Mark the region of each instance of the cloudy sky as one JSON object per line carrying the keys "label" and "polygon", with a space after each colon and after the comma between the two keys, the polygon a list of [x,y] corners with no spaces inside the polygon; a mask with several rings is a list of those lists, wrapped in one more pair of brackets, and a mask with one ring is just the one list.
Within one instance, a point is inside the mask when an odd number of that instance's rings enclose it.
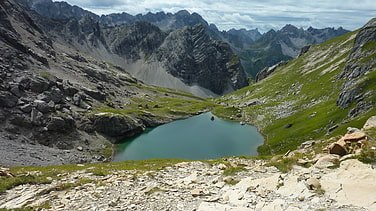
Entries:
{"label": "cloudy sky", "polygon": [[100,15],[105,14],[125,12],[134,15],[141,13],[144,14],[148,12],[159,12],[161,11],[174,13],[180,10],[185,9],[191,12],[198,12],[208,23],[214,23],[221,30],[227,30],[232,28],[241,29],[239,28],[253,29],[258,28],[260,32],[265,32],[271,29],[279,29],[288,24],[292,24],[298,27],[307,28],[312,25],[314,28],[337,27],[341,26],[350,30],[354,30],[364,25],[367,21],[376,16],[376,4],[374,0],[313,0],[309,1],[299,0],[236,0],[152,0],[59,0],[61,1],[66,1],[72,5],[76,5]]}

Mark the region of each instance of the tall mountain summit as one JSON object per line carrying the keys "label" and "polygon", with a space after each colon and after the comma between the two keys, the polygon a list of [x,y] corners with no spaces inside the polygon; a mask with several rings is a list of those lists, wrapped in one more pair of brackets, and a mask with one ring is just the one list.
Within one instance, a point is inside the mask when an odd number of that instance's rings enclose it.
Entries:
{"label": "tall mountain summit", "polygon": [[169,33],[175,30],[188,26],[194,27],[197,23],[203,25],[207,33],[215,40],[220,40],[228,43],[234,52],[240,57],[241,63],[246,74],[254,78],[259,71],[266,67],[270,67],[284,60],[290,60],[296,57],[304,46],[321,43],[325,41],[343,34],[350,31],[340,28],[336,29],[332,28],[316,29],[311,27],[306,30],[287,24],[285,27],[278,31],[272,30],[262,35],[258,30],[232,29],[228,31],[221,31],[213,24],[208,24],[199,14],[195,13],[190,14],[187,10],[180,11],[174,14],[162,12],[132,15],[125,12],[99,16],[75,6],[71,6],[64,2],[52,2],[52,0],[23,0],[26,5],[40,14],[51,18],[64,19],[72,17],[79,19],[87,15],[98,21],[99,23],[111,26],[122,25],[131,25],[139,21],[145,21],[157,26],[164,32]]}

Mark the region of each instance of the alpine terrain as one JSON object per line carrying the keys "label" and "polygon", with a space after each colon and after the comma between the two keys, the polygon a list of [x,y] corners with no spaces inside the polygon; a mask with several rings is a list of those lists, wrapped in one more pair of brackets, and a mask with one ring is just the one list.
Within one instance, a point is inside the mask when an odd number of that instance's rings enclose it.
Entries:
{"label": "alpine terrain", "polygon": [[[357,30],[349,32],[343,29],[300,29],[288,24],[282,29],[261,34],[256,30],[232,30],[220,32],[214,25],[209,25],[199,14],[182,11],[175,14],[161,12],[133,16],[126,13],[98,16],[79,7],[49,0],[1,0],[0,8],[0,210],[263,210],[376,210],[376,107],[376,17]],[[155,126],[200,114],[208,111],[221,118],[256,126],[266,140],[258,149],[259,157],[241,156],[199,161],[172,159],[156,159],[137,161],[112,162],[114,146]],[[258,79],[248,85],[247,73]]]}

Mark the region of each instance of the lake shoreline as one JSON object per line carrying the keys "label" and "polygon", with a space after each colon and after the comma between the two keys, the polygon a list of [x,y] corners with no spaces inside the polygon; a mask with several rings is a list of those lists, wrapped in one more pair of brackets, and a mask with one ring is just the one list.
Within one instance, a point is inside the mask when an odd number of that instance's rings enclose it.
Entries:
{"label": "lake shoreline", "polygon": [[[165,158],[172,158],[196,160],[217,159],[222,157],[242,155],[249,156],[258,156],[257,147],[263,144],[265,140],[258,128],[248,124],[240,124],[240,122],[222,119],[211,112],[207,112],[192,117],[178,120],[152,128],[149,128],[148,131],[140,134],[135,137],[113,147],[113,162],[124,161],[119,158],[119,154],[124,153],[124,160],[142,160],[156,158],[162,159]],[[165,144],[164,148],[155,142],[158,141],[161,145]],[[167,131],[169,127],[173,128],[172,131]],[[159,133],[157,128],[161,128]]]}

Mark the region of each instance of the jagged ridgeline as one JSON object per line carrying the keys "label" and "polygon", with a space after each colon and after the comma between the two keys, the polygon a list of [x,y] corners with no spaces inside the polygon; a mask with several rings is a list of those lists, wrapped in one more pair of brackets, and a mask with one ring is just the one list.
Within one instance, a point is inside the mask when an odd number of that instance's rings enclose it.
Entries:
{"label": "jagged ridgeline", "polygon": [[[24,3],[40,14],[33,13],[32,17],[39,27],[56,41],[90,55],[118,65],[123,67],[134,76],[150,84],[184,90],[203,97],[212,97],[228,93],[248,85],[247,77],[237,56],[232,50],[230,45],[222,41],[217,41],[212,38],[213,32],[208,24],[197,14],[190,14],[186,11],[182,11],[173,15],[163,13],[134,16],[119,14],[114,14],[100,17],[81,9],[69,5],[65,3],[54,3],[50,1],[28,1]],[[46,10],[48,6],[57,13],[52,13]],[[66,9],[70,11],[65,13]]]}
{"label": "jagged ridgeline", "polygon": [[218,102],[236,105],[242,108],[243,112],[251,123],[258,126],[266,138],[266,143],[258,149],[261,154],[284,153],[290,149],[294,149],[301,143],[308,140],[322,138],[328,135],[334,136],[345,132],[347,127],[354,126],[361,128],[362,124],[371,116],[376,114],[375,104],[376,100],[376,19],[373,19],[359,30],[348,33],[319,45],[312,45],[306,53],[282,66],[278,67],[270,76],[252,85],[218,99]]}
{"label": "jagged ridgeline", "polygon": [[199,14],[195,13],[190,14],[187,10],[182,10],[174,14],[162,12],[132,15],[125,12],[99,16],[76,6],[72,6],[65,2],[53,2],[50,0],[21,0],[24,4],[41,15],[55,19],[64,19],[75,18],[80,21],[86,15],[102,24],[110,26],[125,25],[129,26],[140,21],[144,21],[152,24],[156,26],[165,33],[169,33],[187,26],[193,27],[198,24],[202,25],[206,32],[212,39],[223,41],[229,44],[232,50],[241,59],[241,65],[248,76],[255,78],[257,73],[264,68],[275,65],[281,61],[294,59],[298,54],[301,48],[307,45],[314,44],[318,44],[343,34],[349,32],[341,27],[337,29],[331,28],[317,29],[310,27],[308,29],[298,28],[292,25],[288,24],[280,30],[271,30],[266,33],[262,34],[256,29],[249,30],[243,29],[231,29],[227,31],[221,31],[213,24],[208,24]]}

